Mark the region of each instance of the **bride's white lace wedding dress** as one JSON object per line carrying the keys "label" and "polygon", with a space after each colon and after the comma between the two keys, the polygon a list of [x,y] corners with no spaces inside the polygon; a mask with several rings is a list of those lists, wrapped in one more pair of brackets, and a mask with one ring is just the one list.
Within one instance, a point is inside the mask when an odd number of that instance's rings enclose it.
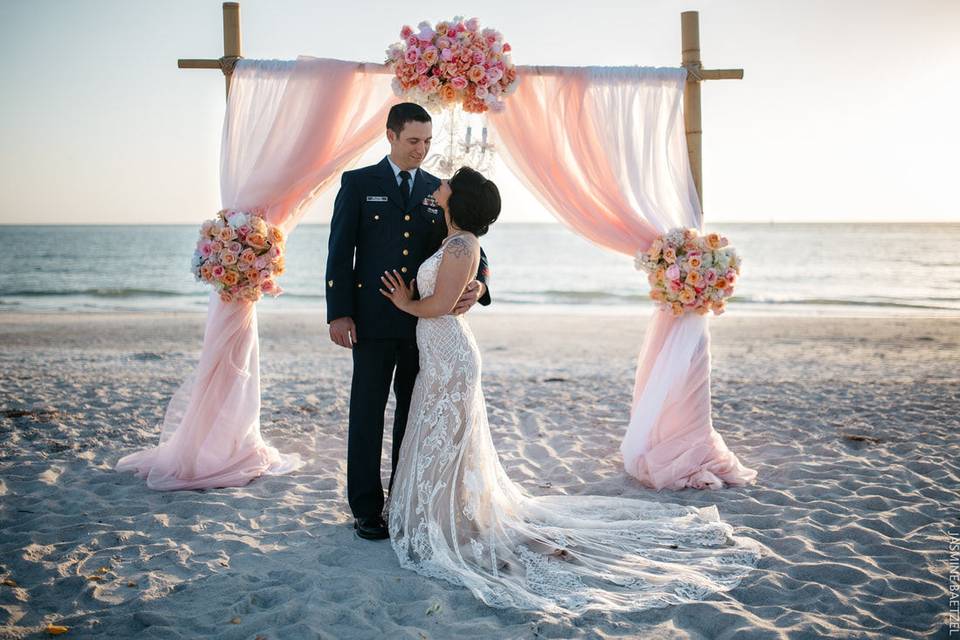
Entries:
{"label": "bride's white lace wedding dress", "polygon": [[[732,526],[720,521],[715,506],[701,508],[615,497],[563,495],[532,497],[509,479],[502,468],[490,434],[481,383],[481,358],[474,336],[462,315],[419,320],[417,331],[421,367],[413,393],[410,415],[388,505],[391,542],[403,567],[465,587],[490,606],[579,612],[592,608],[608,610],[639,610],[702,599],[712,593],[731,589],[754,568],[760,556],[760,545],[751,539],[732,536]],[[416,279],[423,298],[432,294],[446,243],[420,266]]]}

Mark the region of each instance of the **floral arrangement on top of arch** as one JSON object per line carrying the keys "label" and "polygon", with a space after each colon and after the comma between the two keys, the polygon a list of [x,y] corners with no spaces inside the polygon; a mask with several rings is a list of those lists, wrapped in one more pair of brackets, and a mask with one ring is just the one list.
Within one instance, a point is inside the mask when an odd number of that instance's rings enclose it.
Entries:
{"label": "floral arrangement on top of arch", "polygon": [[419,23],[417,31],[405,25],[400,32],[401,41],[387,48],[387,66],[394,70],[393,90],[399,96],[426,106],[442,108],[460,104],[464,111],[471,113],[498,112],[504,110],[503,99],[516,89],[517,72],[510,58],[511,48],[499,31],[491,28],[481,29],[477,17],[466,20],[456,16],[453,20],[438,22],[434,28],[426,21]]}

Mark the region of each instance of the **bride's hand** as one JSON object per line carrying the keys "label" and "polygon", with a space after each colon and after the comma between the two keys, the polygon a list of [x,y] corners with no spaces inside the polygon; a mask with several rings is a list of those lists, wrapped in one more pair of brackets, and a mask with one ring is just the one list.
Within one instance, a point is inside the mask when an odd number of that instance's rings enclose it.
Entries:
{"label": "bride's hand", "polygon": [[395,269],[392,273],[384,271],[385,275],[380,278],[386,289],[380,289],[381,293],[392,301],[399,309],[404,310],[412,300],[413,296],[413,289],[415,280],[411,280],[409,287]]}

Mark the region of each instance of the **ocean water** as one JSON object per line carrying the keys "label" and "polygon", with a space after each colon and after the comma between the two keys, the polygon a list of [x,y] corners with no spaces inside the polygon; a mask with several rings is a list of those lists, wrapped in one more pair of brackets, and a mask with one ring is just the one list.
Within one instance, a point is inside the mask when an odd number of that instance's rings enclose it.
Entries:
{"label": "ocean water", "polygon": [[[744,259],[743,273],[728,308],[731,313],[787,315],[960,315],[960,224],[715,224],[706,228],[726,234]],[[0,313],[79,311],[204,311],[210,288],[194,280],[189,267],[197,232],[196,226],[0,226]],[[493,271],[490,284],[495,303],[483,312],[637,313],[651,308],[645,274],[634,269],[632,259],[596,247],[559,224],[500,224],[481,240]],[[301,224],[288,240],[287,271],[279,281],[286,291],[280,298],[261,301],[261,311],[324,310],[324,267],[329,226]]]}

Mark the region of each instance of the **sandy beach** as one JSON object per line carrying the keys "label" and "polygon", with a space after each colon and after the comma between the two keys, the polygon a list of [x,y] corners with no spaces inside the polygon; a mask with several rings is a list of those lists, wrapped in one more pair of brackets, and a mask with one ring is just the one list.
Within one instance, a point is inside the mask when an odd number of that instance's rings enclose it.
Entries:
{"label": "sandy beach", "polygon": [[717,504],[721,517],[768,550],[759,567],[738,588],[700,603],[627,615],[592,614],[575,618],[490,609],[462,589],[401,570],[389,544],[357,539],[345,500],[346,427],[351,363],[349,352],[330,344],[321,314],[261,314],[260,321],[264,437],[284,452],[301,452],[307,464],[293,475],[259,479],[244,488],[157,494],[132,475],[112,471],[119,456],[155,443],[166,403],[199,354],[204,317],[196,314],[2,314],[0,324],[0,638],[44,638],[47,623],[68,626],[67,638],[433,638],[948,638],[951,619],[949,547],[960,535],[960,319],[738,317],[732,313],[712,321],[714,424],[745,465],[760,471],[756,485],[713,492],[645,490],[622,471],[618,449],[627,416],[635,360],[647,319],[632,317],[504,315],[478,310],[470,317],[484,356],[484,382],[494,439],[509,475],[532,493],[619,495],[701,506]]}

